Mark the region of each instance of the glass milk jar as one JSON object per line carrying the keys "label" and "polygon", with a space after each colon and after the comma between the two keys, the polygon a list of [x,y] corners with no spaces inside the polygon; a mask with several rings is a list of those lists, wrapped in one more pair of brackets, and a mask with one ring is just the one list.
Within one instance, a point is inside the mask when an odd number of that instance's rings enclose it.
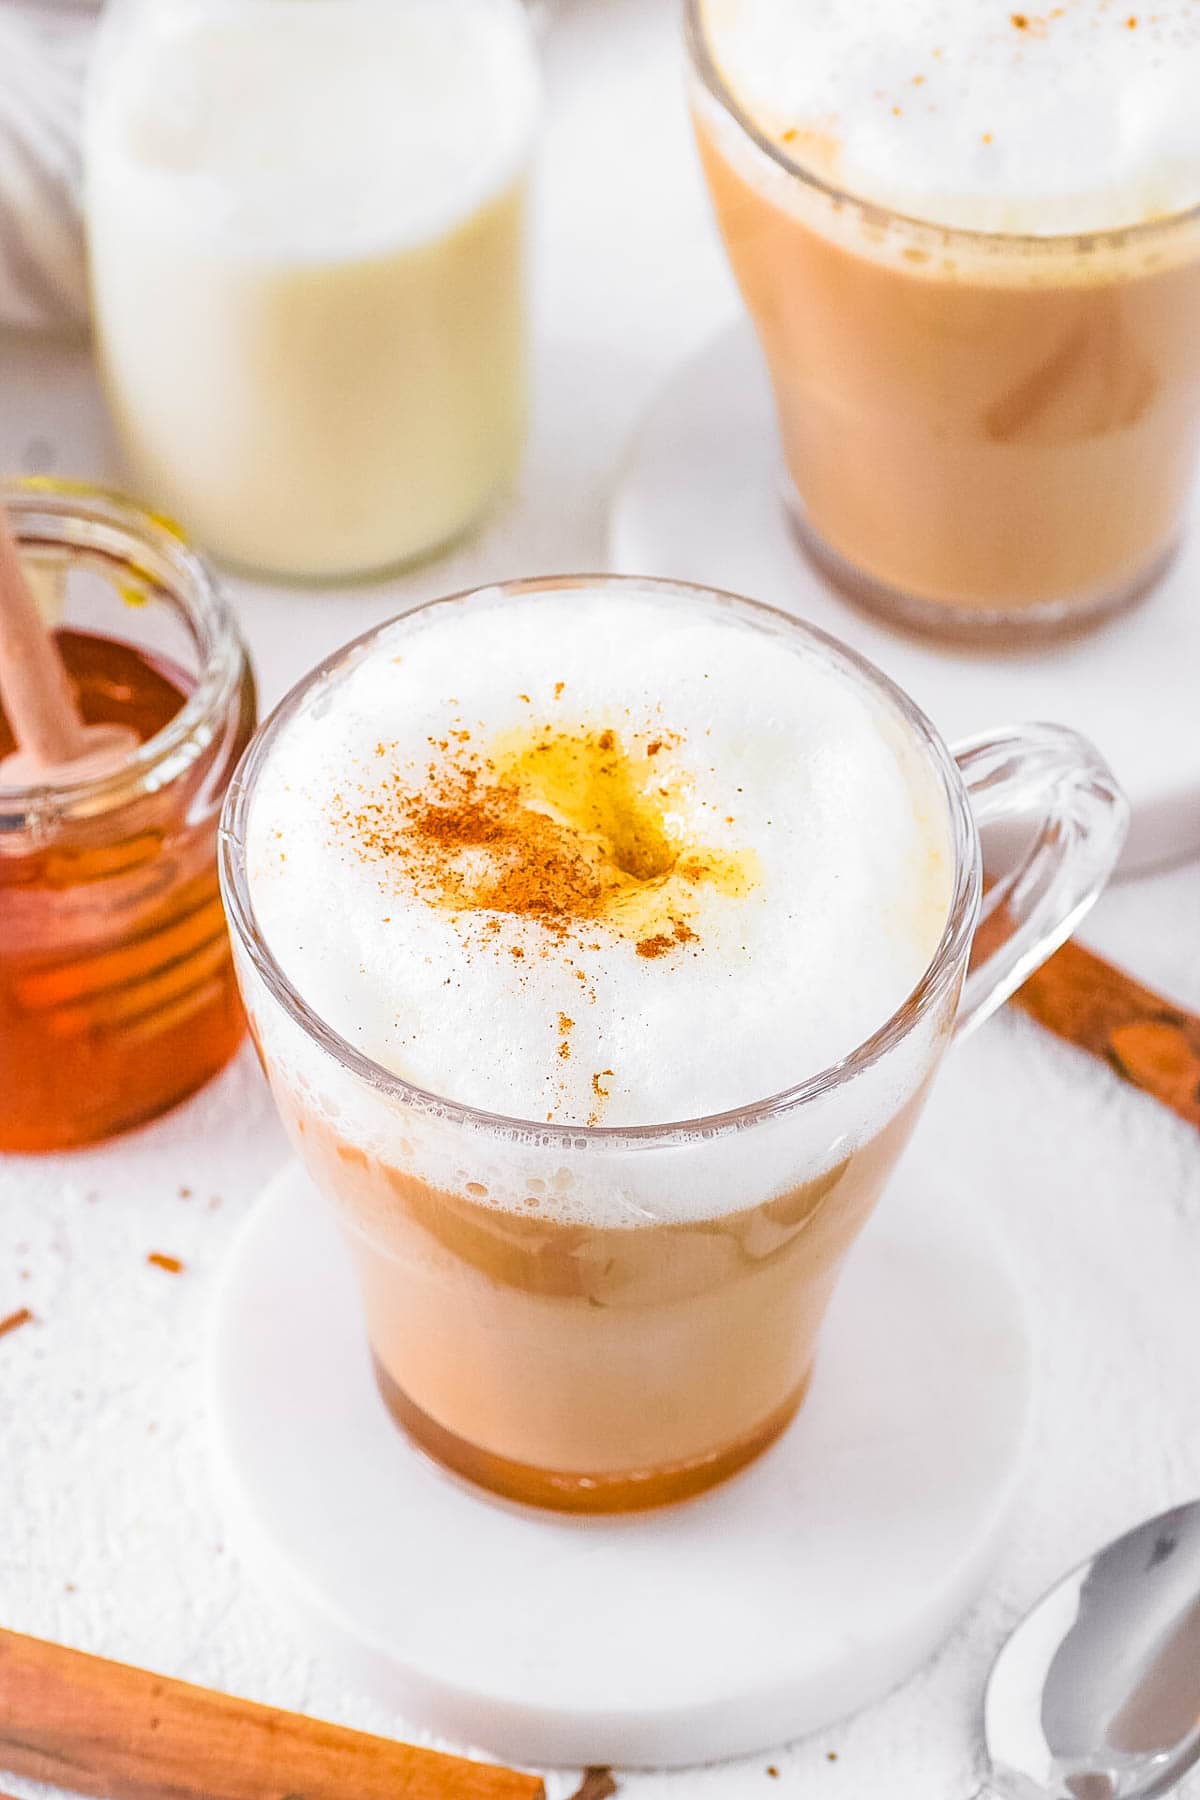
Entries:
{"label": "glass milk jar", "polygon": [[383,569],[422,557],[466,530],[515,474],[526,417],[525,189],[540,99],[529,21],[520,0],[128,0],[108,21],[92,74],[85,134],[86,205],[98,360],[133,478],[145,496],[226,561],[307,581]]}

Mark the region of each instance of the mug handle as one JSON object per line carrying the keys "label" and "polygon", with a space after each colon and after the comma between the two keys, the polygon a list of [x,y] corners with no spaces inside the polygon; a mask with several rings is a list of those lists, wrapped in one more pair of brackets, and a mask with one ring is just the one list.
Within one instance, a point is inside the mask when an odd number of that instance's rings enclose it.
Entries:
{"label": "mug handle", "polygon": [[957,1036],[966,1035],[996,1010],[1067,939],[1095,901],[1117,863],[1129,823],[1129,805],[1110,768],[1087,739],[1063,726],[1040,723],[973,736],[953,749],[979,829],[1018,824],[1033,834],[1017,863],[987,886],[956,1023]]}

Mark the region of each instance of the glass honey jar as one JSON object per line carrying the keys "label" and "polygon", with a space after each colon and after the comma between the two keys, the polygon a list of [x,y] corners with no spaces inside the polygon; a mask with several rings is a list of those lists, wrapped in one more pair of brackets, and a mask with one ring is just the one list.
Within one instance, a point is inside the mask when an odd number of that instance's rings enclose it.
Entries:
{"label": "glass honey jar", "polygon": [[229,609],[206,566],[174,527],[113,494],[54,481],[7,483],[2,489],[26,572],[54,631],[84,722],[131,726],[138,742],[119,766],[99,777],[42,785],[4,786],[3,758],[15,743],[0,706],[0,1152],[49,1151],[92,1143],[152,1118],[196,1090],[229,1060],[244,1032],[217,885],[215,842],[221,798],[256,721],[255,689],[247,654]]}

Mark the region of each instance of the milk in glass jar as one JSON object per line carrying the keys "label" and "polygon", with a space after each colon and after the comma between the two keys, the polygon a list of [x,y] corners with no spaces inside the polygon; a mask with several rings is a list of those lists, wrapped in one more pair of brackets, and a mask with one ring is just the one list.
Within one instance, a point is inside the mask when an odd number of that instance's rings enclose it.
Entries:
{"label": "milk in glass jar", "polygon": [[514,475],[527,416],[523,212],[540,95],[530,25],[520,0],[137,0],[116,10],[104,32],[91,83],[85,134],[85,195],[97,344],[105,384],[133,477],[146,497],[228,562],[309,581],[388,568],[426,555],[475,523]]}

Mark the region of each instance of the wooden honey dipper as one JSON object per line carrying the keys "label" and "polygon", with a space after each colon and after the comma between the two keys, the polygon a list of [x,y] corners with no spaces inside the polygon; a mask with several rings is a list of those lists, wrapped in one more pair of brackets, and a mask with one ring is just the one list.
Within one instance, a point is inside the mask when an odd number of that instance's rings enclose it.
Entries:
{"label": "wooden honey dipper", "polygon": [[82,719],[54,638],[43,621],[23,570],[16,541],[4,507],[0,504],[0,697],[18,748],[0,760],[0,786],[25,786],[68,782],[103,776],[118,767],[139,744],[136,732],[117,724],[90,725]]}

